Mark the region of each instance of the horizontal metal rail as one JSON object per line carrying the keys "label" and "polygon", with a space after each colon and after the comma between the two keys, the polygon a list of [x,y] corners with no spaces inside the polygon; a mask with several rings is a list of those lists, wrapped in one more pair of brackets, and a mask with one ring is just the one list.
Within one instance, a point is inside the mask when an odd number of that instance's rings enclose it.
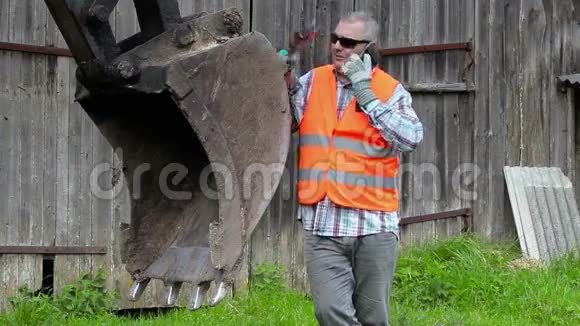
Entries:
{"label": "horizontal metal rail", "polygon": [[8,51],[12,51],[26,53],[31,53],[48,55],[55,56],[68,57],[72,57],[72,53],[66,48],[61,48],[42,46],[29,45],[16,43],[0,42],[0,50]]}
{"label": "horizontal metal rail", "polygon": [[409,92],[414,93],[467,93],[476,91],[476,87],[471,83],[417,83],[415,84],[405,84],[403,85]]}
{"label": "horizontal metal rail", "polygon": [[450,43],[440,44],[424,45],[407,47],[389,48],[381,49],[380,52],[382,56],[389,56],[402,55],[423,53],[432,52],[439,52],[444,51],[457,50],[472,51],[472,42],[463,42],[459,43]]}
{"label": "horizontal metal rail", "polygon": [[461,209],[457,210],[438,213],[409,217],[401,219],[399,225],[406,225],[419,223],[438,220],[452,218],[461,217],[466,218],[471,217],[472,213],[471,208]]}
{"label": "horizontal metal rail", "polygon": [[107,248],[102,246],[74,246],[76,247],[68,246],[0,246],[0,254],[43,254],[66,255],[87,255],[91,254],[96,255],[105,255],[107,252]]}

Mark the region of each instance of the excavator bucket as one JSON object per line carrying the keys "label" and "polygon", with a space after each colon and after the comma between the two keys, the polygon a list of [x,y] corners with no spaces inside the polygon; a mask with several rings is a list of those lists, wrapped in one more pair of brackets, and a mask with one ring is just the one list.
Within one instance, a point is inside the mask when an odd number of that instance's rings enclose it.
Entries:
{"label": "excavator bucket", "polygon": [[215,281],[217,291],[210,304],[215,305],[224,297],[240,269],[243,247],[269,203],[282,177],[289,146],[291,118],[287,93],[283,77],[285,67],[266,38],[259,33],[241,34],[242,18],[235,9],[181,18],[176,0],[134,0],[141,33],[116,43],[107,19],[118,1],[110,0],[79,1],[65,0],[45,0],[78,64],[77,78],[80,82],[76,97],[114,149],[122,149],[123,166],[112,175],[122,174],[131,194],[131,217],[125,236],[124,256],[127,271],[135,278],[129,298],[137,301],[151,279],[162,279],[167,287],[166,305],[173,305],[183,282],[193,285],[190,308],[197,309],[202,305],[211,282]]}

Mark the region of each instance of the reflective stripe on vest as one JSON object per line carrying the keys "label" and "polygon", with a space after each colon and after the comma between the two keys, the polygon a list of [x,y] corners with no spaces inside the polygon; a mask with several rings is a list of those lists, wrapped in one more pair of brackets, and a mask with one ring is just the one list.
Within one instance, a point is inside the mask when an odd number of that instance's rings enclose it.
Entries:
{"label": "reflective stripe on vest", "polygon": [[[333,182],[355,186],[363,186],[377,188],[396,188],[396,178],[373,176],[333,170],[328,170],[328,180]],[[298,181],[322,181],[326,171],[318,169],[299,169]]]}
{"label": "reflective stripe on vest", "polygon": [[[374,158],[383,158],[397,155],[391,148],[386,149],[382,147],[360,142],[346,137],[339,137],[334,137],[334,147],[339,150],[348,150]],[[330,137],[315,135],[304,135],[300,137],[300,146],[319,146],[328,147],[331,141]]]}

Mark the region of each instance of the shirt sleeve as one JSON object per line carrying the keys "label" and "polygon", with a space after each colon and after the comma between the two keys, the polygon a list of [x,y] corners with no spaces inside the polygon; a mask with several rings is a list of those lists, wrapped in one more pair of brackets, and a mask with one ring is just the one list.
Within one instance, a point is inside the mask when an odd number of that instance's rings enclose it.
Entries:
{"label": "shirt sleeve", "polygon": [[301,122],[303,117],[307,102],[311,89],[313,74],[312,70],[299,78],[297,83],[290,93],[290,100],[295,120],[298,126]]}
{"label": "shirt sleeve", "polygon": [[386,102],[382,102],[378,99],[371,102],[363,109],[370,118],[374,127],[378,129],[383,137],[392,144],[394,148],[402,152],[413,151],[423,139],[423,126],[416,114],[412,106],[412,99],[410,93],[399,83],[390,99]]}

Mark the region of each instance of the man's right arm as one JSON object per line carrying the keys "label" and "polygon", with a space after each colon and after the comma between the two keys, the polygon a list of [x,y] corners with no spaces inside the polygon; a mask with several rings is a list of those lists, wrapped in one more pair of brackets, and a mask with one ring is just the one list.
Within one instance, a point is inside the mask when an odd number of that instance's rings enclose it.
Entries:
{"label": "man's right arm", "polygon": [[305,110],[308,98],[310,93],[313,73],[312,70],[299,78],[292,89],[289,92],[290,102],[292,109],[293,114],[293,118],[292,132],[297,131],[304,115]]}

